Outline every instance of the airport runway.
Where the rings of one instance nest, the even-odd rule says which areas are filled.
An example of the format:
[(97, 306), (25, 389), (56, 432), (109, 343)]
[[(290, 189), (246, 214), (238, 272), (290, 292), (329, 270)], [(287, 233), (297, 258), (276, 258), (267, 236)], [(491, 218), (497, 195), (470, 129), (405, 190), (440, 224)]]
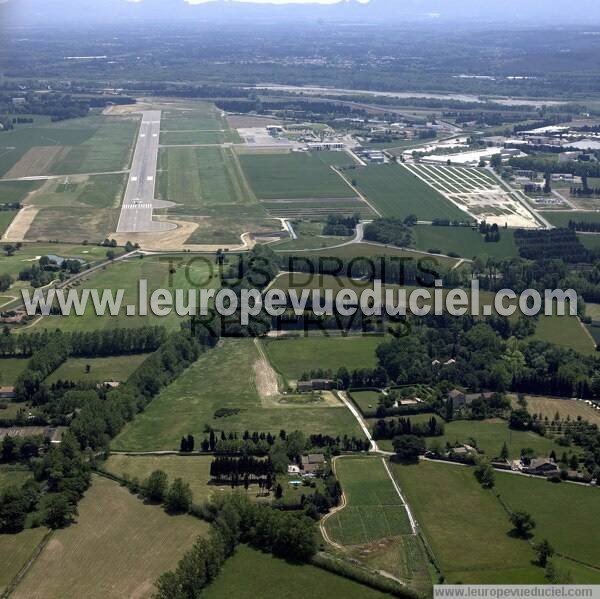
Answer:
[(173, 229), (176, 225), (170, 223), (153, 221), (153, 209), (169, 207), (173, 203), (154, 199), (161, 121), (161, 111), (143, 111), (141, 123), (128, 182), (121, 210), (117, 231), (118, 233), (137, 232), (157, 232)]

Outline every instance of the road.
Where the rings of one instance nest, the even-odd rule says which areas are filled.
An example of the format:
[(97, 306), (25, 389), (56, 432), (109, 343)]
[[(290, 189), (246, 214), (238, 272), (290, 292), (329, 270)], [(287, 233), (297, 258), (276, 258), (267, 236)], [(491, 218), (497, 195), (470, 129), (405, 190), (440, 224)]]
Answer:
[(153, 209), (169, 207), (172, 203), (154, 199), (161, 121), (161, 111), (144, 111), (136, 145), (129, 178), (123, 201), (117, 232), (122, 233), (131, 232), (135, 233), (164, 231), (176, 228), (174, 224), (163, 222), (153, 221)]

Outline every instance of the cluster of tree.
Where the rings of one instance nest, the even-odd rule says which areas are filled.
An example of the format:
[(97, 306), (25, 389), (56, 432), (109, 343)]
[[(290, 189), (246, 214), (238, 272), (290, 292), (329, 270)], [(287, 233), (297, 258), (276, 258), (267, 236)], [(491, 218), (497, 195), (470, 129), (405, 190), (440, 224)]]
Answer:
[(309, 444), (311, 448), (327, 449), (332, 454), (336, 454), (340, 452), (359, 452), (368, 451), (370, 447), (370, 442), (363, 438), (349, 437), (346, 435), (334, 437), (328, 435), (314, 434), (309, 437)]
[(541, 185), (532, 183), (533, 184), (525, 184), (523, 187), (524, 192), (527, 194), (538, 194), (542, 193), (543, 189)]
[(240, 542), (246, 543), (264, 551), (270, 552), (277, 556), (294, 561), (307, 561), (316, 553), (317, 544), (314, 521), (303, 514), (292, 513), (273, 509), (265, 505), (253, 503), (244, 495), (236, 493), (231, 493), (216, 497), (214, 501), (203, 507), (202, 512), (205, 518), (212, 522), (216, 522), (228, 512), (231, 518), (239, 522), (237, 533)]
[(600, 196), (600, 187), (592, 188), (586, 187), (588, 188), (582, 187), (571, 187), (570, 190), (571, 195), (579, 197), (587, 197), (596, 196), (596, 197)]
[(28, 480), (21, 487), (11, 486), (3, 490), (0, 494), (0, 533), (15, 534), (21, 532), (25, 527), (27, 515), (37, 510), (42, 493), (40, 484), (32, 480)]
[[(303, 493), (300, 498), (298, 508), (302, 509), (306, 515), (318, 522), (322, 515), (327, 513), (334, 507), (339, 505), (342, 495), (342, 489), (339, 482), (330, 469), (323, 477), (323, 492), (316, 489), (311, 493), (307, 495)], [(282, 504), (276, 501), (272, 506), (276, 508), (280, 506), (286, 509), (293, 507), (289, 502)], [(316, 487), (314, 480), (310, 483), (305, 483)], [(280, 487), (278, 484), (276, 495)]]
[(14, 279), (8, 274), (1, 274), (0, 277), (0, 292), (8, 291), (14, 282)]
[(324, 235), (337, 236), (351, 236), (356, 228), (361, 219), (359, 214), (355, 214), (351, 216), (337, 215), (332, 214), (328, 216), (326, 223), (323, 228), (322, 233)]
[[(237, 255), (235, 260), (230, 260), (227, 266), (221, 271), (221, 282), (223, 287), (232, 290), (239, 296), (243, 290), (264, 289), (275, 279), (279, 272), (279, 259), (272, 249), (263, 245), (258, 245), (248, 253)], [(262, 336), (271, 329), (271, 318), (262, 312), (257, 316), (250, 316), (248, 325), (241, 324), (241, 315), (239, 310), (230, 317), (220, 319), (221, 335), (226, 337), (249, 336)], [(222, 265), (225, 261), (221, 253), (217, 259)]]
[(484, 238), (485, 242), (500, 242), (500, 229), (496, 223), (490, 225), (482, 221), (479, 226), (479, 232)]
[(6, 203), (0, 203), (0, 211), (10, 211), (19, 210), (22, 208), (22, 204), (18, 202), (10, 202)]
[(364, 238), (369, 241), (393, 245), (400, 247), (410, 247), (413, 243), (413, 236), (409, 226), (406, 225), (403, 219), (388, 217), (390, 218), (379, 218), (368, 224), (364, 228)]
[(63, 332), (59, 330), (51, 331), (46, 330), (34, 333), (14, 335), (6, 334), (0, 335), (0, 355), (4, 357), (11, 356), (29, 356), (56, 341), (63, 343), (68, 347), (69, 355), (79, 357), (97, 357), (137, 353), (144, 353), (154, 351), (167, 339), (167, 334), (164, 328), (159, 326), (145, 326), (137, 328), (123, 328), (104, 330)]
[(44, 379), (66, 361), (69, 356), (69, 346), (67, 340), (60, 335), (53, 336), (49, 343), (36, 351), (32, 356), (26, 368), (18, 377), (15, 386), (15, 391), (18, 401), (28, 401), (35, 405), (42, 405), (48, 402), (48, 388), (44, 383)]
[(445, 428), (443, 422), (433, 416), (426, 422), (414, 422), (408, 417), (402, 417), (396, 420), (385, 420), (381, 419), (376, 422), (373, 428), (373, 436), (376, 440), (383, 439), (393, 439), (400, 436), (407, 435), (413, 435), (419, 437), (428, 437), (443, 436)]
[(577, 221), (569, 220), (568, 228), (575, 231), (588, 232), (600, 232), (600, 223), (596, 222), (581, 221)]
[(420, 456), (425, 454), (426, 450), (426, 443), (424, 438), (413, 435), (403, 435), (393, 439), (393, 446), (395, 454), (393, 458), (394, 460), (402, 462), (411, 463), (418, 461)]
[(265, 506), (253, 504), (246, 498), (237, 494), (231, 494), (216, 499), (213, 503), (204, 506), (202, 515), (212, 523), (210, 535), (200, 537), (190, 551), (185, 554), (174, 571), (165, 572), (156, 583), (157, 590), (156, 599), (190, 598), (195, 597), (214, 580), (227, 558), (231, 556), (239, 543), (246, 543), (256, 548), (293, 561), (308, 561), (317, 552), (317, 542), (313, 521), (306, 516), (277, 511)]
[(275, 442), (276, 438), (270, 433), (254, 433), (250, 436), (245, 433), (243, 439), (239, 439), (237, 433), (229, 433), (228, 435), (222, 430), (219, 438), (215, 435), (214, 431), (211, 431), (209, 437), (201, 442), (201, 450), (205, 452), (213, 452), (218, 455), (246, 455), (263, 456), (267, 454), (270, 448)]
[(107, 447), (109, 440), (119, 432), (125, 423), (129, 421), (153, 399), (163, 387), (169, 384), (176, 378), (192, 363), (196, 360), (205, 347), (187, 333), (182, 332), (173, 334), (153, 353), (143, 362), (129, 378), (127, 383), (113, 390), (97, 389), (88, 391), (91, 395), (83, 404), (71, 424), (71, 429), (82, 448), (103, 449)]
[(50, 443), (48, 438), (42, 435), (29, 436), (21, 437), (6, 435), (3, 439), (0, 445), (0, 463), (10, 463), (19, 462), (26, 463), (32, 458), (37, 457), (49, 449)]
[[(596, 162), (582, 161), (567, 161), (559, 162), (557, 158), (546, 158), (534, 155), (524, 157), (519, 157), (511, 158), (509, 163), (513, 168), (521, 170), (531, 170), (545, 173), (566, 174), (571, 174), (575, 176), (600, 178), (600, 163)], [(555, 147), (558, 152), (564, 151), (559, 147)], [(548, 151), (544, 148), (544, 152)]]
[(239, 457), (218, 456), (211, 462), (210, 471), (211, 478), (219, 482), (227, 482), (233, 487), (243, 484), (247, 487), (251, 483), (256, 482), (260, 479), (264, 479), (266, 483), (265, 486), (267, 490), (271, 489), (274, 473), (274, 469), (270, 459), (259, 459), (252, 456), (243, 455)]
[(481, 397), (474, 400), (469, 404), (466, 410), (469, 418), (475, 420), (482, 420), (494, 417), (505, 417), (511, 408), (511, 401), (502, 393), (494, 393), (491, 397), (487, 398)]
[(36, 264), (33, 265), (24, 269), (19, 272), (19, 280), (28, 282), (34, 288), (39, 288), (47, 285), (56, 278), (55, 272), (52, 270), (48, 270)]
[(161, 470), (155, 470), (138, 486), (137, 481), (131, 481), (128, 483), (131, 490), (135, 492), (140, 492), (147, 501), (154, 503), (163, 503), (166, 511), (171, 514), (180, 514), (187, 513), (192, 509), (193, 501), (193, 494), (189, 484), (185, 482), (180, 478), (175, 478), (170, 485), (167, 474)]
[(215, 102), (218, 107), (228, 112), (235, 112), (244, 113), (255, 112), (259, 114), (279, 114), (286, 117), (293, 118), (301, 117), (306, 120), (316, 119), (321, 120), (327, 120), (334, 117), (357, 117), (366, 116), (367, 112), (363, 109), (350, 106), (344, 103), (304, 99), (283, 99), (279, 101), (269, 101), (257, 98), (245, 100), (219, 100)]
[[(478, 322), (471, 316), (456, 317), (447, 315), (431, 316), (407, 319), (410, 324), (409, 333), (382, 343), (376, 350), (379, 364), (386, 372), (389, 380), (399, 385), (423, 383), (444, 383), (450, 386), (459, 386), (475, 391), (486, 389), (501, 392), (508, 390), (563, 396), (593, 397), (592, 382), (597, 366), (594, 357), (580, 355), (574, 351), (536, 340), (520, 341), (512, 337), (515, 325), (504, 318), (490, 317), (484, 323)], [(443, 361), (452, 356), (455, 362), (440, 369), (433, 368), (432, 361), (437, 360)]]
[(185, 437), (182, 437), (180, 444), (180, 452), (185, 453), (190, 453), (194, 451), (195, 444), (195, 440), (193, 435), (189, 434)]
[(470, 227), (474, 226), (472, 222), (464, 222), (456, 220), (452, 220), (440, 218), (437, 218), (432, 220), (431, 226), (439, 226), (450, 227), (448, 226), (457, 227)]
[(369, 369), (367, 368), (357, 369), (350, 371), (345, 367), (340, 367), (335, 374), (332, 370), (317, 369), (302, 373), (300, 380), (305, 381), (317, 379), (326, 379), (333, 380), (335, 387), (341, 389), (372, 387), (383, 388), (387, 382), (387, 376), (384, 370), (380, 368)]
[(3, 250), (6, 256), (9, 257), (13, 256), (14, 254), (22, 248), (22, 243), (20, 242), (15, 243), (17, 244), (8, 243), (3, 245)]
[(77, 504), (90, 484), (90, 469), (72, 436), (66, 433), (60, 446), (51, 446), (48, 440), (40, 437), (21, 439), (17, 440), (7, 437), (2, 442), (2, 462), (14, 463), (18, 461), (28, 465), (33, 469), (34, 480), (28, 480), (20, 487), (12, 486), (0, 494), (0, 533), (17, 533), (24, 529), (28, 514), (33, 514), (32, 526), (44, 525), (50, 528), (61, 528), (71, 523), (77, 514)]
[(18, 110), (25, 114), (46, 115), (51, 116), (51, 121), (60, 121), (73, 118), (78, 118), (87, 116), (91, 104), (86, 100), (79, 97), (74, 97), (68, 94), (53, 92), (46, 92), (42, 93), (28, 92), (23, 97), (24, 102), (20, 103), (18, 107), (13, 107), (13, 110)]
[(593, 254), (583, 245), (573, 229), (567, 228), (563, 229), (539, 230), (528, 230), (518, 229), (514, 234), (521, 258), (533, 260), (543, 256), (545, 260), (560, 259), (567, 263), (576, 263), (589, 262)]

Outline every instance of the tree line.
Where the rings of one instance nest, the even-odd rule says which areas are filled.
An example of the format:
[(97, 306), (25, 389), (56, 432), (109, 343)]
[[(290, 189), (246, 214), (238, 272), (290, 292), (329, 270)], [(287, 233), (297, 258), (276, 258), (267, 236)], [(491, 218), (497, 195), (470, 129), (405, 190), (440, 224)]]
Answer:
[(40, 332), (11, 335), (7, 329), (0, 337), (0, 357), (23, 357), (30, 356), (57, 340), (61, 340), (69, 349), (69, 355), (76, 357), (98, 357), (155, 351), (167, 338), (166, 330), (159, 326), (144, 326), (137, 328), (121, 328), (105, 330), (63, 332), (59, 330), (50, 331), (46, 329)]
[(409, 418), (400, 418), (396, 420), (385, 420), (381, 419), (376, 422), (373, 428), (373, 436), (376, 440), (383, 439), (393, 439), (399, 436), (406, 435), (413, 435), (419, 437), (428, 437), (443, 436), (445, 430), (444, 423), (432, 416), (427, 422), (414, 422)]

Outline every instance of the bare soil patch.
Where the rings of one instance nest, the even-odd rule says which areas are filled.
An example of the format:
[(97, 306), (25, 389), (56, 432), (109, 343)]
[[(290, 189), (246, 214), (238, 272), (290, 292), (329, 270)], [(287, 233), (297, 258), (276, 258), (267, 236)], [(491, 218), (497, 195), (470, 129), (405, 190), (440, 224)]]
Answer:
[(247, 128), (276, 125), (280, 125), (284, 122), (278, 118), (256, 116), (236, 115), (228, 115), (226, 118), (230, 127), (235, 129), (240, 128)]

